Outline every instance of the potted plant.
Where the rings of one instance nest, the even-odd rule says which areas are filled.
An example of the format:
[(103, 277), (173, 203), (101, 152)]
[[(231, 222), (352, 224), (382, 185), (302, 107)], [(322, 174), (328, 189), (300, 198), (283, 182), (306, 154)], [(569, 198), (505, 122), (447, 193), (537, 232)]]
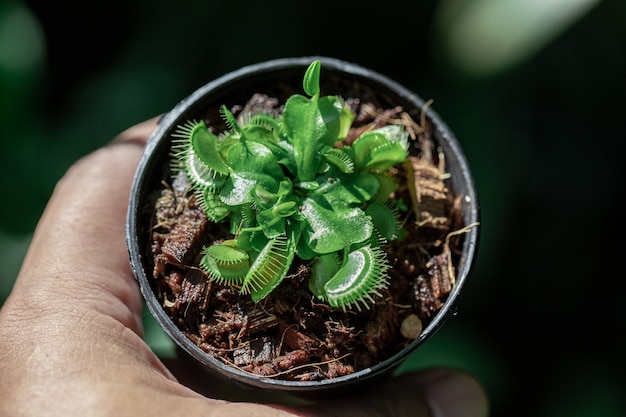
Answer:
[(386, 375), (434, 333), (453, 311), (463, 286), (471, 271), (478, 243), (479, 206), (471, 174), (456, 138), (424, 100), (388, 78), (360, 66), (325, 57), (306, 57), (275, 60), (239, 69), (203, 86), (164, 116), (149, 141), (135, 178), (129, 208), (127, 235), (131, 263), (150, 311), (180, 348), (206, 369), (245, 386), (304, 395), (325, 395)]

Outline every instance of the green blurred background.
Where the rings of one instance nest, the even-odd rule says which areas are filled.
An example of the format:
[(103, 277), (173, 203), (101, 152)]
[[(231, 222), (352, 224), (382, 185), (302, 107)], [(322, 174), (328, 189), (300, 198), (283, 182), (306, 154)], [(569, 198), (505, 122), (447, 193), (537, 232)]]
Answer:
[[(626, 416), (624, 276), (622, 257), (626, 248), (621, 221), (624, 142), (626, 51), (626, 1), (620, 0), (447, 0), (379, 2), (341, 1), (296, 2), (119, 0), (84, 2), (68, 0), (0, 0), (0, 182), (2, 201), (0, 208), (0, 305), (8, 295), (38, 219), (56, 182), (74, 160), (104, 144), (124, 128), (167, 111), (199, 86), (241, 66), (273, 58), (321, 54), (355, 62), (389, 76), (434, 103), (434, 108), (456, 133), (473, 170), (481, 201), (482, 235), (478, 261), (457, 314), (404, 365), (404, 370), (436, 365), (460, 367), (474, 374), (489, 390), (493, 416)], [(171, 355), (172, 346), (146, 314), (147, 340), (160, 355)]]

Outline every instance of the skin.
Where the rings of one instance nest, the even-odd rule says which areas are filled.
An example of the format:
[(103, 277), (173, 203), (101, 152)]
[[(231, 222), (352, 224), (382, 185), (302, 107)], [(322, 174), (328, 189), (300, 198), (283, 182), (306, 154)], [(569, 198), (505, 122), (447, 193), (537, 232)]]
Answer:
[(207, 376), (203, 375), (202, 386), (186, 364), (175, 360), (164, 364), (142, 340), (142, 298), (130, 268), (124, 236), (126, 212), (132, 179), (147, 138), (156, 126), (156, 118), (128, 129), (108, 145), (84, 157), (73, 165), (59, 182), (41, 218), (13, 290), (0, 312), (0, 415), (21, 416), (222, 416), (380, 416), (485, 416), (489, 413), (484, 389), (470, 376), (453, 370), (435, 369), (405, 375), (378, 385), (372, 393), (361, 392), (336, 400), (310, 405), (289, 406), (218, 400)]

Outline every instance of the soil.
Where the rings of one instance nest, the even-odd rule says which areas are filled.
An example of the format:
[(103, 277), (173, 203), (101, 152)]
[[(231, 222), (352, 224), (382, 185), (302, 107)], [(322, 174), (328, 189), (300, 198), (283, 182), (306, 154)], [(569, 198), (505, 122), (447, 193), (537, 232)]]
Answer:
[[(165, 310), (187, 337), (208, 354), (242, 370), (261, 376), (302, 381), (322, 380), (349, 374), (371, 366), (400, 351), (419, 336), (443, 305), (454, 284), (454, 270), (463, 238), (462, 233), (452, 233), (464, 227), (460, 207), (461, 195), (455, 196), (448, 186), (444, 160), (432, 139), (430, 123), (420, 114), (411, 116), (401, 108), (386, 106), (373, 95), (368, 98), (361, 93), (361, 99), (347, 98), (346, 101), (357, 115), (348, 141), (353, 140), (365, 129), (390, 123), (403, 123), (411, 135), (412, 145), (407, 163), (396, 168), (395, 175), (411, 179), (394, 194), (393, 198), (404, 201), (408, 207), (402, 218), (406, 234), (385, 247), (390, 264), (391, 285), (369, 310), (344, 312), (316, 301), (308, 289), (310, 266), (296, 258), (287, 277), (274, 292), (257, 304), (234, 288), (214, 283), (197, 267), (202, 246), (229, 238), (227, 223), (210, 223), (195, 200), (184, 175), (174, 176), (152, 195), (149, 210), (152, 214), (148, 229), (152, 244), (147, 255), (152, 261), (155, 291)], [(242, 105), (231, 105), (234, 114), (262, 111), (280, 113), (282, 102), (269, 95), (256, 94)], [(214, 118), (206, 123), (220, 131)], [(411, 208), (411, 202), (419, 202), (419, 211)]]

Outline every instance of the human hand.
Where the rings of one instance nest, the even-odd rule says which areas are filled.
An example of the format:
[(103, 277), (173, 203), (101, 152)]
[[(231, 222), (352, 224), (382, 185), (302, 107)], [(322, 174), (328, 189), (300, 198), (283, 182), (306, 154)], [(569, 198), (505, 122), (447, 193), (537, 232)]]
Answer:
[[(83, 158), (74, 165), (59, 182), (39, 223), (12, 292), (0, 312), (0, 415), (21, 416), (156, 416), (329, 416), (401, 416), (487, 416), (487, 401), (484, 391), (474, 379), (462, 373), (440, 369), (412, 373), (382, 383), (371, 393), (361, 392), (343, 399), (302, 406), (268, 405), (249, 402), (235, 402), (213, 399), (179, 382), (174, 375), (180, 367), (174, 363), (168, 368), (154, 354), (142, 339), (142, 298), (130, 268), (124, 235), (126, 214), (131, 183), (147, 137), (156, 128), (156, 118), (125, 131), (110, 144)], [(187, 378), (182, 374), (178, 378), (184, 382)]]

